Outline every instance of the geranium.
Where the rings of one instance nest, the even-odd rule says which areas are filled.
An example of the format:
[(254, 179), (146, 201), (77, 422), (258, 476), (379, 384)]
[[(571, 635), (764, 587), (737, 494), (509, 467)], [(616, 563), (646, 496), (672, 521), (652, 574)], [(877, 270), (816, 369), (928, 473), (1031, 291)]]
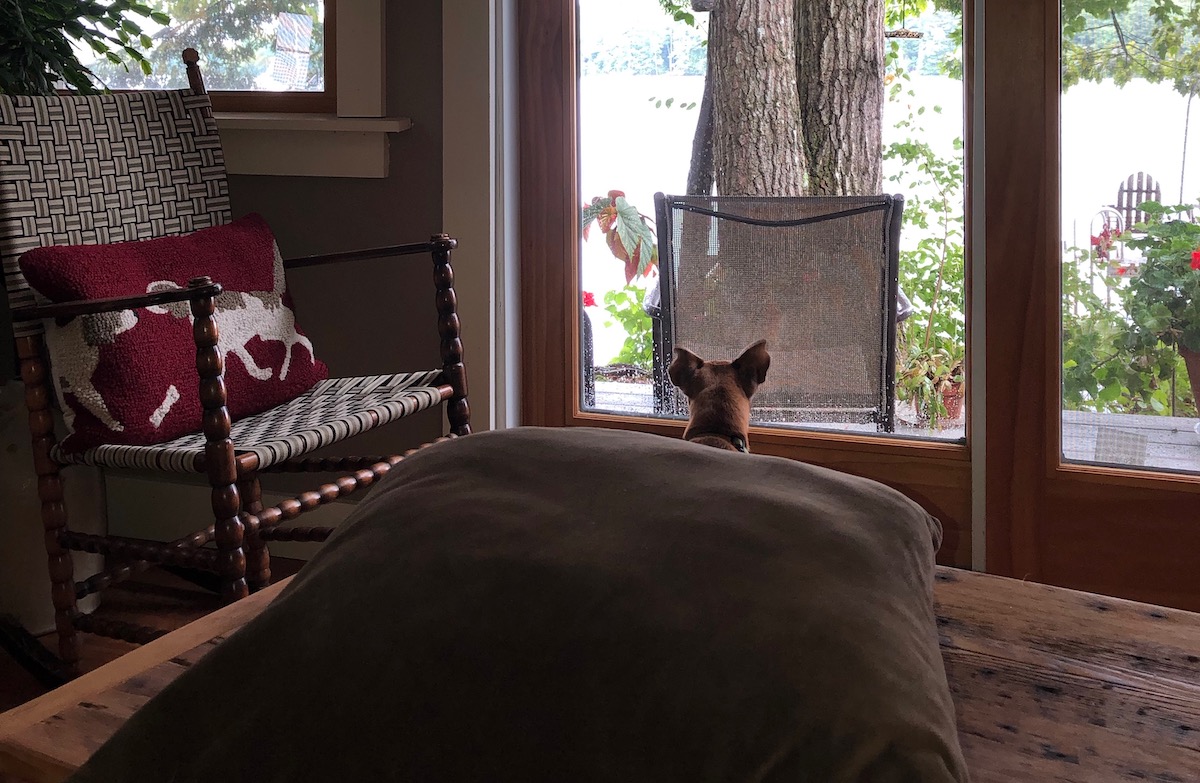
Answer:
[(584, 307), (593, 307), (597, 306), (594, 295), (592, 292), (583, 291), (582, 294), (582, 303)]
[(1105, 225), (1098, 235), (1091, 236), (1091, 246), (1096, 249), (1096, 254), (1099, 259), (1108, 260), (1110, 251), (1121, 235), (1121, 231), (1114, 226)]
[(1132, 236), (1126, 246), (1141, 249), (1144, 260), (1136, 276), (1132, 278), (1128, 307), (1136, 342), (1144, 348), (1153, 348), (1160, 343), (1192, 351), (1200, 351), (1200, 225), (1191, 220), (1193, 205), (1166, 207), (1154, 202), (1148, 202), (1140, 206), (1148, 215), (1146, 225), (1139, 227), (1145, 234)]

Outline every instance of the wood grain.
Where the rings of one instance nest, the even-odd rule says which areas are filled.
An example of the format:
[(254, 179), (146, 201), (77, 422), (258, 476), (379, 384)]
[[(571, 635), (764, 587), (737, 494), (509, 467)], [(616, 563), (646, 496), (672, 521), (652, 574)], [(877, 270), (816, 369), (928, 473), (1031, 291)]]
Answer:
[(956, 706), (960, 737), (974, 783), (1025, 781), (1070, 781), (1080, 783), (1138, 780), (1200, 781), (1200, 614), (987, 575), (941, 568), (935, 588), (936, 607), (944, 661)]
[[(955, 569), (939, 568), (933, 592), (943, 658), (955, 703), (960, 740), (975, 783), (1045, 782), (1102, 783), (1133, 780), (1200, 781), (1200, 614)], [(62, 780), (91, 754), (128, 716), (213, 647), (264, 608), (282, 587), (282, 582), (198, 620), (36, 700), (0, 716), (0, 770), (38, 783)]]
[(135, 710), (219, 642), (257, 615), (289, 583), (291, 577), (190, 623), (103, 666), (43, 696), (0, 715), (0, 772), (35, 783), (63, 780), (89, 757)]

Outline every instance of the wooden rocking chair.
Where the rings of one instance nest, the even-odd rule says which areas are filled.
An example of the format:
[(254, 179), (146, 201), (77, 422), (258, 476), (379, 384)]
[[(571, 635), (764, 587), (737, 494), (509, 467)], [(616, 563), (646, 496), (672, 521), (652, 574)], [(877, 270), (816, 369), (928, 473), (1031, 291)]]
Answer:
[[(93, 96), (0, 96), (0, 245), (22, 379), (25, 384), (60, 655), (69, 672), (78, 670), (77, 630), (144, 644), (167, 631), (100, 620), (79, 610), (76, 601), (157, 564), (218, 574), (222, 599), (231, 603), (270, 583), (268, 542), (272, 540), (325, 540), (330, 528), (276, 527), (302, 513), (370, 485), (405, 457), (401, 455), (335, 458), (306, 458), (308, 452), (425, 409), (439, 416), (444, 402), (452, 437), (470, 433), (467, 384), (450, 259), (455, 240), (438, 233), (427, 242), (301, 258), (283, 263), (286, 268), (421, 253), (431, 256), (442, 368), (370, 378), (329, 379), (279, 407), (231, 423), (227, 408), (220, 320), (213, 312), (222, 281), (198, 276), (186, 288), (106, 299), (49, 304), (36, 300), (18, 265), (19, 256), (33, 248), (56, 245), (93, 245), (185, 234), (231, 222), (226, 173), (216, 125), (199, 70), (196, 51), (184, 51), (190, 88)], [(71, 454), (58, 445), (43, 322), (171, 304), (191, 307), (198, 374), (176, 383), (198, 385), (204, 430), (159, 445), (105, 445)], [(215, 523), (184, 538), (166, 542), (83, 534), (69, 530), (60, 469), (73, 464), (208, 475)], [(261, 503), (259, 474), (270, 471), (347, 472), (333, 480), (267, 509)], [(71, 550), (109, 555), (108, 569), (77, 582), (75, 578)], [(113, 175), (113, 170), (136, 162), (145, 175), (132, 179)]]

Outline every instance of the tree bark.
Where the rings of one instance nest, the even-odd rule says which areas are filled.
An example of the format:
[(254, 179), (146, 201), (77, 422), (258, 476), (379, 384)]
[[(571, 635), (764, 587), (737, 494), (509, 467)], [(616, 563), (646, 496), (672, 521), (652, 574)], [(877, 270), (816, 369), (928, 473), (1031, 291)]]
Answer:
[(708, 77), (711, 82), (713, 109), (713, 162), (716, 190), (721, 195), (754, 195), (775, 196), (800, 195), (803, 191), (803, 162), (800, 145), (796, 58), (793, 36), (796, 28), (794, 0), (714, 0), (709, 24)]
[(884, 0), (795, 0), (797, 93), (802, 124), (802, 149), (808, 169), (807, 192), (813, 195), (855, 195), (876, 194), (882, 192), (882, 123), (884, 100)]

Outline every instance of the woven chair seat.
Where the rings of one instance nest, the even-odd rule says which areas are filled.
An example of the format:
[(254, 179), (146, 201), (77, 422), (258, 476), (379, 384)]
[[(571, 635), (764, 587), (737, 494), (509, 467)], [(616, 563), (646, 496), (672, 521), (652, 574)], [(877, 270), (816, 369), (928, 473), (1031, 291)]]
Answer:
[[(442, 400), (441, 391), (433, 384), (440, 374), (440, 369), (423, 372), (331, 379), (320, 382), (301, 396), (265, 412), (241, 419), (233, 424), (231, 438), (238, 453), (256, 453), (261, 468), (302, 455), (435, 405)], [(61, 463), (139, 469), (150, 469), (184, 473), (201, 471), (200, 460), (204, 453), (205, 437), (199, 431), (164, 443), (144, 446), (104, 445), (76, 453), (68, 453), (55, 446), (51, 456)]]

